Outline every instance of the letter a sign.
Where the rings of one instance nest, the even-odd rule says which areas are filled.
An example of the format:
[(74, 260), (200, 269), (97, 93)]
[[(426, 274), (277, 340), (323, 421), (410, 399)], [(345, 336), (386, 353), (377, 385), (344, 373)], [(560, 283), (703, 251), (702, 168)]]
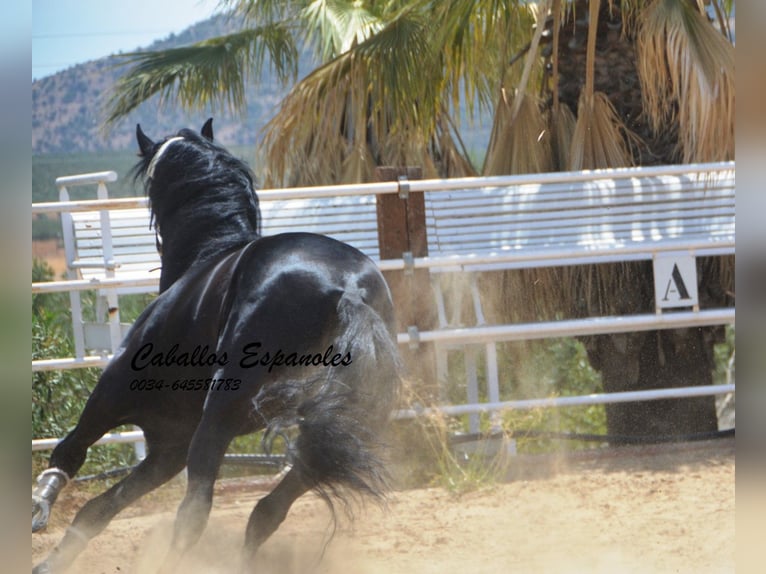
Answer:
[(658, 310), (667, 308), (694, 307), (698, 306), (698, 298), (696, 264), (695, 257), (687, 253), (665, 253), (654, 256), (654, 281), (656, 306)]

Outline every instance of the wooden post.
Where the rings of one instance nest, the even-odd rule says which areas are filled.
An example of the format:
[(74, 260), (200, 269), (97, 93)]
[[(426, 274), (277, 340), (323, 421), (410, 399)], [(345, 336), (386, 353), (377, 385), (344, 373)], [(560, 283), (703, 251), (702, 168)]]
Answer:
[[(380, 259), (401, 259), (407, 252), (413, 257), (426, 257), (428, 253), (424, 192), (407, 192), (405, 198), (398, 194), (382, 194), (377, 196), (376, 203)], [(433, 329), (436, 324), (436, 311), (428, 269), (412, 269), (412, 270), (384, 272), (385, 277), (392, 291), (399, 332), (405, 332), (413, 326), (421, 331)], [(404, 349), (402, 353), (410, 374), (419, 379), (428, 387), (436, 385), (434, 350), (431, 345), (422, 345), (414, 350)], [(375, 174), (379, 181), (401, 181), (422, 179), (421, 167), (378, 167)]]

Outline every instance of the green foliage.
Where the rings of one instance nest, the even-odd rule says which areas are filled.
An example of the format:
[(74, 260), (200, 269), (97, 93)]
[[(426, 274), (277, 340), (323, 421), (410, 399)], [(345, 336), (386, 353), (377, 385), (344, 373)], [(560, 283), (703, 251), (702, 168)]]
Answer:
[(37, 240), (62, 239), (62, 231), (60, 219), (57, 215), (50, 216), (43, 214), (37, 214), (32, 221), (32, 234), (33, 240)]
[[(33, 372), (32, 389), (32, 437), (37, 438), (63, 437), (75, 426), (87, 398), (97, 382), (100, 373), (98, 369)], [(64, 293), (33, 295), (32, 321), (33, 343), (33, 359), (73, 356), (74, 350), (69, 327), (71, 323), (68, 297)], [(98, 473), (111, 468), (129, 465), (134, 462), (132, 445), (110, 445), (91, 448), (80, 474)], [(33, 281), (44, 281), (52, 279), (53, 271), (44, 262), (33, 261)], [(32, 477), (47, 467), (48, 451), (37, 451), (32, 456)]]
[(246, 104), (246, 84), (251, 75), (259, 77), (267, 56), (272, 70), (276, 71), (279, 80), (284, 84), (297, 76), (299, 53), (289, 23), (276, 22), (201, 41), (195, 44), (157, 51), (143, 51), (123, 55), (124, 64), (135, 64), (131, 71), (118, 80), (113, 97), (108, 102), (109, 114), (106, 120), (107, 126), (134, 110), (151, 95), (158, 94), (162, 100), (176, 100), (186, 108), (211, 104), (221, 110), (242, 110)]
[[(110, 197), (124, 197), (142, 195), (143, 191), (133, 185), (132, 179), (127, 175), (137, 160), (134, 152), (115, 152), (64, 154), (32, 155), (32, 203), (58, 201), (59, 197), (55, 182), (56, 178), (61, 176), (106, 171), (115, 171), (118, 175), (118, 180), (108, 186)], [(74, 187), (69, 190), (70, 199), (96, 199), (95, 186)]]
[[(32, 390), (32, 437), (37, 438), (64, 437), (76, 424), (88, 397), (98, 381), (101, 370), (89, 369), (50, 371), (40, 371), (33, 373)], [(33, 359), (61, 358), (74, 356), (73, 336), (71, 330), (71, 315), (69, 298), (66, 293), (34, 294), (32, 302)], [(96, 446), (90, 449), (87, 460), (81, 471), (81, 475), (96, 474), (112, 468), (129, 465), (135, 462), (133, 446), (129, 444)], [(132, 323), (155, 296), (150, 294), (123, 296), (120, 300), (121, 321)], [(53, 270), (44, 261), (33, 260), (33, 283), (54, 280)], [(84, 291), (81, 295), (85, 320), (95, 320), (95, 293)], [(47, 466), (49, 451), (40, 451), (33, 454), (33, 477)], [(118, 427), (113, 432), (133, 429)]]
[[(537, 388), (535, 396), (526, 394), (523, 398), (577, 396), (604, 392), (600, 376), (590, 365), (583, 345), (577, 340), (569, 338), (547, 341), (534, 353), (525, 372), (535, 372), (535, 377), (527, 387)], [(528, 429), (558, 432), (596, 434), (607, 434), (605, 408), (602, 404), (560, 408), (538, 409), (527, 411), (510, 411), (503, 416), (503, 427), (518, 434)], [(518, 438), (517, 443), (518, 451), (523, 453), (550, 452), (564, 448), (573, 449), (591, 448), (597, 443), (568, 440), (564, 441), (547, 438)]]
[[(585, 349), (579, 341), (569, 338), (530, 343), (512, 343), (498, 344), (498, 367), (500, 375), (500, 400), (517, 400), (548, 397), (581, 395), (604, 392), (600, 377), (589, 365)], [(593, 443), (545, 438), (518, 438), (526, 430), (597, 434), (606, 434), (606, 418), (603, 404), (572, 407), (506, 411), (499, 422), (503, 429), (517, 437), (517, 451), (521, 453), (551, 452), (563, 448), (576, 449), (592, 447)], [(447, 402), (454, 404), (466, 402), (466, 386), (462, 354), (454, 354), (450, 359), (450, 379), (447, 383)], [(479, 386), (479, 402), (487, 402), (486, 367), (482, 353), (478, 353), (477, 374)], [(456, 432), (468, 432), (469, 415), (455, 418)], [(484, 433), (499, 423), (482, 414), (479, 427)]]
[[(62, 176), (107, 171), (115, 171), (118, 175), (118, 180), (108, 185), (108, 193), (110, 198), (142, 196), (144, 192), (140, 185), (134, 182), (129, 173), (138, 160), (134, 151), (111, 152), (107, 151), (96, 153), (50, 154), (32, 156), (32, 203), (58, 201), (59, 197), (55, 179)], [(94, 185), (69, 188), (70, 199), (77, 200), (96, 199), (96, 189)], [(228, 146), (231, 152), (245, 161), (251, 162), (255, 152), (253, 146)], [(60, 231), (60, 224), (57, 219), (58, 230)]]
[(729, 384), (735, 382), (735, 330), (734, 326), (726, 326), (725, 341), (714, 346), (715, 370), (713, 375), (715, 384)]

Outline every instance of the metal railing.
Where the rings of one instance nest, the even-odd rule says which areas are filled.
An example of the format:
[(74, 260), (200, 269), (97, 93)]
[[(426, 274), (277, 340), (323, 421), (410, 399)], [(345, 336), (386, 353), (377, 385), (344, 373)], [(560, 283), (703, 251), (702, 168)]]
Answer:
[[(420, 331), (413, 327), (397, 336), (398, 344), (413, 347), (429, 343), (460, 344), (492, 344), (505, 341), (563, 337), (714, 325), (735, 324), (734, 308), (725, 308), (617, 317), (603, 317), (546, 322), (454, 328)], [(709, 173), (734, 171), (733, 161), (714, 164), (666, 166), (511, 176), (406, 181), (258, 191), (261, 201), (397, 193), (403, 196), (413, 192), (576, 182), (688, 174), (692, 172)], [(501, 410), (658, 399), (734, 393), (734, 384), (569, 397), (551, 398), (441, 406), (428, 409), (404, 409), (395, 414), (395, 418), (410, 418), (436, 411), (451, 415), (501, 411)], [(434, 269), (459, 271), (476, 265), (522, 263), (527, 267), (582, 258), (582, 254), (564, 250), (535, 249), (528, 252), (521, 251), (472, 254), (444, 255), (378, 261), (381, 270)], [(735, 242), (732, 238), (707, 242), (696, 239), (689, 241), (680, 240), (588, 251), (591, 258), (608, 257), (612, 260), (649, 259), (662, 252), (689, 251), (699, 255), (734, 254)], [(158, 285), (158, 279), (149, 277), (125, 279), (107, 277), (99, 280), (73, 279), (32, 284), (33, 293), (71, 292), (129, 286), (150, 288)], [(39, 203), (33, 205), (32, 214), (81, 211), (98, 211), (147, 207), (147, 198), (125, 198)], [(79, 368), (104, 367), (111, 357), (107, 356), (34, 360), (33, 371)], [(58, 179), (57, 183), (69, 185), (114, 181), (114, 171)], [(143, 441), (140, 431), (108, 434), (95, 444)], [(32, 442), (33, 450), (52, 449), (60, 439), (37, 439)]]

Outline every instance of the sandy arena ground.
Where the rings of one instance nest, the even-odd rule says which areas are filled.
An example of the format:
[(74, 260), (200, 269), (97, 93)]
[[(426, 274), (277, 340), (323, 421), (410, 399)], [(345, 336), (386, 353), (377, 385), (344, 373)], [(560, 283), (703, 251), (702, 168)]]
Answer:
[[(330, 514), (322, 501), (310, 494), (297, 501), (281, 528), (261, 551), (258, 573), (274, 574), (335, 573), (373, 574), (586, 573), (733, 573), (735, 562), (735, 467), (734, 438), (701, 443), (608, 449), (597, 455), (572, 455), (566, 458), (515, 457), (510, 481), (458, 496), (440, 488), (394, 492), (386, 510), (370, 505), (358, 511), (353, 526), (341, 517), (334, 538), (321, 557), (330, 529)], [(90, 574), (153, 573), (169, 542), (174, 512), (182, 492), (177, 483), (122, 512), (77, 560), (71, 572)], [(214, 574), (235, 572), (247, 517), (264, 490), (240, 480), (220, 483), (205, 536), (183, 563), (183, 571), (192, 574)], [(47, 531), (33, 536), (33, 562), (38, 562), (59, 539), (76, 509), (90, 496), (73, 489), (62, 493)]]

